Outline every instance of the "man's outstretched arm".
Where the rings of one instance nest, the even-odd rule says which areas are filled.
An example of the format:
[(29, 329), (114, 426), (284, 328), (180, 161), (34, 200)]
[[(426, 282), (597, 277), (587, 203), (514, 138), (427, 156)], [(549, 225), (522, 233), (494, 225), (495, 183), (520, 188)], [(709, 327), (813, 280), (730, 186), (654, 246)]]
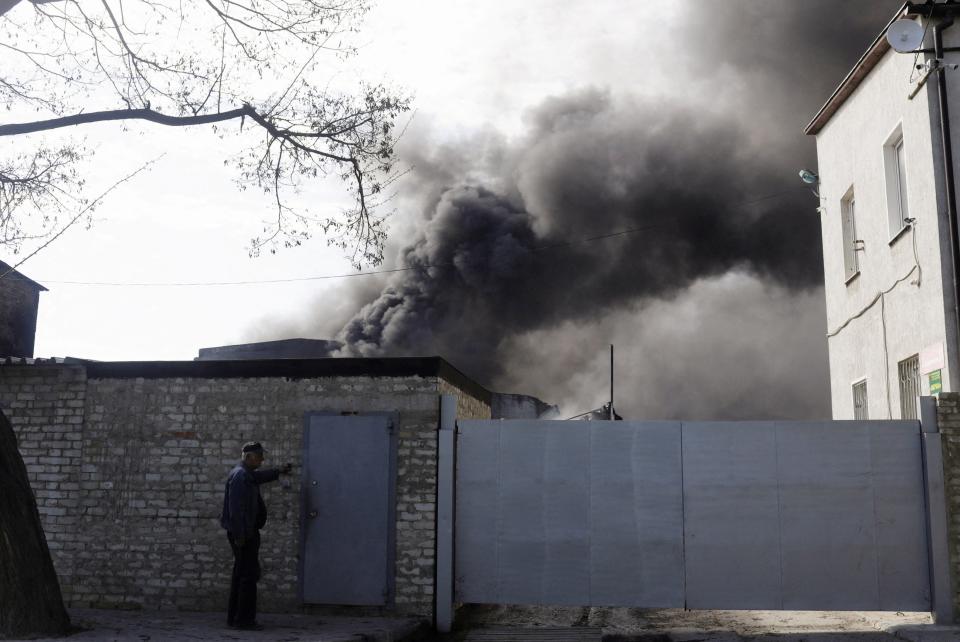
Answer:
[(276, 481), (281, 474), (289, 474), (291, 468), (291, 464), (285, 464), (279, 468), (258, 469), (250, 471), (255, 481), (258, 485), (261, 484)]

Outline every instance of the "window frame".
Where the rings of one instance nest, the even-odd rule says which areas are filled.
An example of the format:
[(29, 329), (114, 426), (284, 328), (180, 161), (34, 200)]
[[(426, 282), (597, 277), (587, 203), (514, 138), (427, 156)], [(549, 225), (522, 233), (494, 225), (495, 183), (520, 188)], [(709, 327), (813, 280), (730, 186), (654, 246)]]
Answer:
[(856, 193), (852, 185), (841, 199), (840, 209), (841, 215), (841, 239), (843, 254), (844, 282), (848, 285), (860, 275), (859, 257), (857, 256), (856, 205)]
[(906, 146), (901, 124), (897, 125), (887, 139), (883, 146), (885, 186), (887, 202), (888, 228), (889, 237), (888, 245), (892, 245), (901, 238), (909, 226), (906, 221), (910, 216), (909, 187), (908, 169), (906, 159)]

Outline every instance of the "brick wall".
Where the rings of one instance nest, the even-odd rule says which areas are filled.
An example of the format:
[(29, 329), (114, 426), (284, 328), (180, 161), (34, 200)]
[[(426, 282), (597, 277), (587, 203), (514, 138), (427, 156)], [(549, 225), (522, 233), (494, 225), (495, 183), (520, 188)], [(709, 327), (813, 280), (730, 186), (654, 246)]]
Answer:
[[(397, 563), (397, 600), (432, 601), (434, 592), (437, 458), (438, 458), (437, 418), (432, 423), (402, 428), (399, 433), (398, 448)], [(490, 406), (443, 379), (438, 379), (438, 394), (455, 394), (458, 399), (458, 417), (471, 418), (490, 418)], [(439, 397), (432, 401), (439, 414)], [(401, 587), (399, 578), (405, 578), (407, 586)]]
[(951, 578), (954, 592), (954, 607), (955, 617), (960, 618), (960, 393), (941, 393), (938, 402), (938, 426), (942, 436), (946, 496)]
[(263, 441), (269, 452), (267, 465), (290, 461), (295, 465), (288, 489), (276, 482), (262, 489), (271, 516), (263, 532), (261, 600), (263, 610), (297, 610), (297, 567), (299, 544), (299, 476), (305, 411), (390, 411), (398, 413), (396, 611), (429, 616), (433, 601), (435, 496), (439, 380), (435, 377), (214, 378), (112, 379), (87, 378), (84, 366), (35, 366), (0, 367), (0, 406), (13, 422), (30, 475), (65, 598), (69, 606), (219, 610), (225, 607), (232, 557), (218, 522), (225, 476), (237, 460), (241, 443), (253, 439)]
[(479, 399), (466, 392), (459, 387), (445, 380), (440, 379), (439, 384), (440, 394), (449, 394), (457, 396), (457, 417), (463, 419), (491, 419), (491, 407), (489, 402)]

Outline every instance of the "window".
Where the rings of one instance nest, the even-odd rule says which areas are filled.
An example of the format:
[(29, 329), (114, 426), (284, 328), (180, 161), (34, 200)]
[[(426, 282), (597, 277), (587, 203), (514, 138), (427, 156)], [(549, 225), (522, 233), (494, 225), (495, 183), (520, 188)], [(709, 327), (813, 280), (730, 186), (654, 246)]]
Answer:
[(892, 240), (906, 227), (906, 220), (910, 217), (907, 190), (905, 149), (903, 137), (899, 127), (885, 146), (884, 152), (886, 171), (888, 218), (889, 216), (889, 231)]
[(918, 419), (918, 398), (920, 394), (919, 361), (919, 355), (914, 355), (898, 363), (901, 419)]
[(866, 380), (853, 384), (853, 386), (854, 419), (859, 420), (864, 420), (869, 419), (868, 413), (867, 396), (867, 385)]
[(842, 236), (845, 276), (845, 281), (849, 281), (859, 273), (857, 254), (857, 246), (855, 216), (855, 200), (852, 188), (841, 202)]

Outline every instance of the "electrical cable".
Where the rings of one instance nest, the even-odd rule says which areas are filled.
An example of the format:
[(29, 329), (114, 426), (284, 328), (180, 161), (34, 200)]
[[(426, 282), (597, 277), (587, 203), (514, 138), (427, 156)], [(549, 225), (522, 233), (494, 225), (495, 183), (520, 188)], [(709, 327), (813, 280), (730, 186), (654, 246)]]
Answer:
[(922, 282), (922, 268), (919, 260), (919, 256), (917, 247), (916, 234), (912, 232), (912, 228), (916, 221), (910, 222), (911, 228), (911, 232), (913, 251), (915, 259), (915, 264), (918, 271), (918, 275), (915, 284), (918, 287), (920, 287)]
[(890, 387), (890, 376), (889, 357), (887, 337), (887, 330), (885, 314), (885, 294), (881, 293), (880, 302), (881, 300), (881, 321), (883, 341), (885, 382), (886, 386), (886, 401), (888, 412), (888, 419), (892, 419), (892, 411)]
[[(75, 285), (108, 286), (165, 287), (231, 286), (236, 285), (270, 284), (335, 279), (386, 274), (416, 270), (420, 270), (455, 266), (455, 262), (414, 265), (389, 269), (327, 275), (264, 280), (209, 282), (90, 282), (37, 279), (45, 283)], [(664, 224), (653, 225), (627, 229), (607, 234), (554, 244), (524, 249), (527, 253), (534, 253), (591, 242), (602, 240), (663, 227)]]
[(895, 281), (888, 289), (878, 292), (870, 303), (848, 319), (832, 332), (827, 333), (827, 339), (835, 337), (853, 321), (861, 317), (879, 301), (883, 344), (885, 381), (886, 389), (886, 401), (888, 413), (888, 419), (892, 419), (892, 409), (890, 387), (890, 377), (889, 356), (885, 307), (885, 297), (889, 294), (901, 283), (905, 281), (917, 272), (917, 279), (912, 283), (920, 288), (922, 280), (922, 269), (919, 259), (915, 230), (916, 221), (914, 220), (908, 223), (912, 240), (912, 245), (915, 262), (914, 266), (902, 277)]
[[(828, 339), (836, 336), (853, 321), (861, 317), (867, 312), (885, 295), (890, 293), (901, 283), (918, 271), (922, 274), (918, 256), (916, 251), (915, 238), (914, 239), (914, 248), (915, 264), (906, 275), (896, 280), (888, 289), (877, 293), (873, 299), (866, 306), (843, 322), (842, 324), (833, 331), (826, 334)], [(911, 234), (915, 235), (915, 222), (909, 224)], [(919, 277), (918, 279), (918, 288), (919, 286)]]

